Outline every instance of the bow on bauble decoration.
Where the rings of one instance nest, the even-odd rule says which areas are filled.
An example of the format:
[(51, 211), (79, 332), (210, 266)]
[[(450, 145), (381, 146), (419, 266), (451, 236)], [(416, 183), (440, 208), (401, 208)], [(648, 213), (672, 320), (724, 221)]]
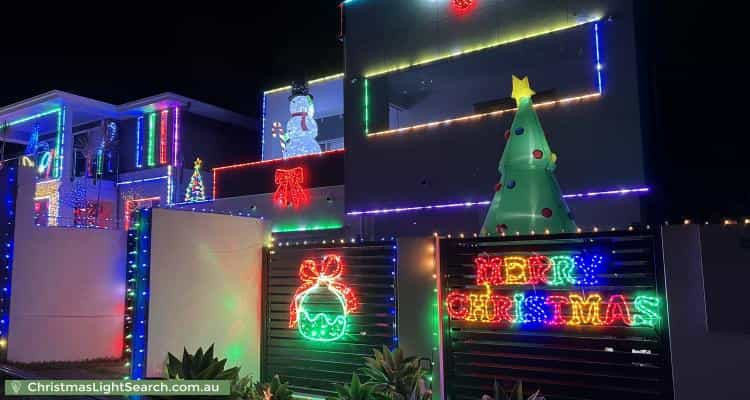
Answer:
[[(293, 299), (290, 305), (290, 311), (289, 328), (296, 328), (300, 322), (301, 315), (304, 311), (304, 299), (309, 292), (319, 287), (327, 287), (337, 298), (342, 305), (343, 319), (350, 313), (356, 311), (359, 307), (359, 302), (353, 290), (344, 283), (340, 281), (344, 266), (340, 256), (334, 255), (325, 255), (320, 264), (313, 259), (306, 259), (300, 264), (299, 275), (302, 282), (295, 292)], [(312, 321), (318, 320), (319, 316), (313, 316)]]

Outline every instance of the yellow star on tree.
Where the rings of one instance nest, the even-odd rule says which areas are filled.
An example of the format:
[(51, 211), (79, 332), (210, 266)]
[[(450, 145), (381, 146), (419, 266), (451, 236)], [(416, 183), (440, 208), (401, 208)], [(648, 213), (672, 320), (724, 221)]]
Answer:
[(520, 79), (514, 75), (512, 77), (512, 83), (513, 87), (511, 97), (515, 99), (517, 104), (520, 104), (520, 100), (527, 97), (529, 98), (535, 94), (535, 93), (531, 88), (527, 77)]

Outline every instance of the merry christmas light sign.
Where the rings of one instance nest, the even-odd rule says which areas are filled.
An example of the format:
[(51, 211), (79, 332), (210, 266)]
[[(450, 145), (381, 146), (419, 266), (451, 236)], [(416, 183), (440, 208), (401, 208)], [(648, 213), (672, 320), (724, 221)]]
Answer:
[(600, 284), (599, 279), (608, 267), (604, 257), (598, 254), (570, 254), (492, 256), (484, 254), (473, 259), (476, 270), (476, 284), (484, 289), (476, 291), (453, 290), (447, 295), (445, 305), (451, 319), (490, 324), (546, 326), (552, 328), (556, 327), (585, 325), (592, 326), (656, 327), (660, 320), (660, 299), (651, 293), (628, 294), (615, 292), (605, 295), (593, 289)]

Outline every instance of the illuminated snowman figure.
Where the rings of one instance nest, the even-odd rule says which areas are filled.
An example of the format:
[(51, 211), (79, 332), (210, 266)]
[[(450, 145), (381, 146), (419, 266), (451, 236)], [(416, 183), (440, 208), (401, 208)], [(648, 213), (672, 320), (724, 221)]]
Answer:
[(284, 149), (284, 158), (292, 157), (321, 152), (321, 149), (316, 140), (318, 129), (314, 116), (315, 110), (313, 100), (306, 83), (302, 82), (294, 82), (292, 89), (292, 94), (289, 99), (291, 117), (287, 123), (285, 135), (282, 137), (285, 142)]

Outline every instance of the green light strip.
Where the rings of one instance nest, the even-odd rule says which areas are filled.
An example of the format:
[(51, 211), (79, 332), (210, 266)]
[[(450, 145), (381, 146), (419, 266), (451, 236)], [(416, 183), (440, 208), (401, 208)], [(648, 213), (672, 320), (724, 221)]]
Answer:
[(155, 135), (156, 115), (155, 113), (151, 113), (148, 120), (149, 124), (148, 131), (148, 144), (147, 165), (150, 167), (155, 165), (155, 142), (156, 138)]
[(328, 230), (341, 229), (343, 226), (343, 224), (339, 222), (322, 222), (324, 223), (312, 224), (301, 224), (297, 225), (291, 224), (285, 224), (277, 225), (272, 228), (272, 233), (279, 233), (298, 232), (313, 231)]
[(54, 161), (53, 177), (58, 178), (62, 178), (63, 156), (64, 129), (65, 119), (65, 109), (64, 107), (59, 110), (57, 114), (57, 131), (55, 148)]
[(45, 116), (56, 113), (58, 113), (62, 110), (59, 108), (55, 108), (41, 113), (36, 114), (13, 121), (8, 124), (8, 126), (12, 126), (16, 125), (21, 124), (28, 121)]
[(364, 118), (365, 134), (369, 134), (369, 101), (370, 103), (369, 96), (369, 80), (364, 78)]

